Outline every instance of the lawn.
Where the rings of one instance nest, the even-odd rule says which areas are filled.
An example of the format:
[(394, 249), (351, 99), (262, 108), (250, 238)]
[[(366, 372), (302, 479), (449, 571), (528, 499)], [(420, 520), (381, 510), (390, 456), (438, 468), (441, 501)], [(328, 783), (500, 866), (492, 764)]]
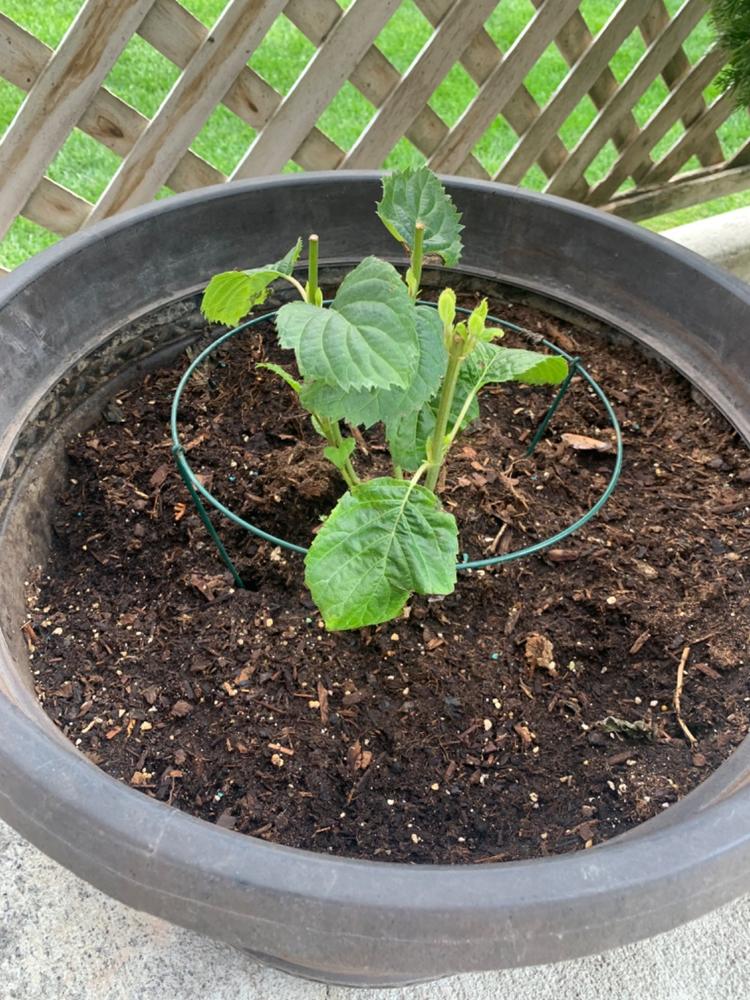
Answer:
[[(146, 115), (153, 115), (178, 75), (177, 68), (137, 36), (131, 40), (105, 82), (106, 87)], [(119, 158), (82, 133), (73, 132), (49, 169), (49, 177), (91, 200), (98, 198), (117, 167)], [(281, 16), (250, 62), (251, 67), (280, 92), (286, 93), (312, 54), (315, 47), (286, 19)], [(254, 131), (222, 106), (213, 113), (191, 147), (225, 173), (231, 173), (253, 137)], [(81, 5), (83, 0), (57, 0), (54, 4), (37, 0), (3, 0), (2, 11), (52, 47), (59, 41)], [(380, 49), (400, 71), (404, 71), (430, 35), (432, 29), (411, 0), (405, 0), (376, 41)], [(349, 148), (373, 113), (370, 104), (347, 82), (318, 124), (340, 146)], [(456, 64), (430, 100), (431, 108), (449, 124), (454, 123), (478, 89), (465, 71)], [(54, 241), (54, 237), (27, 221), (18, 219), (0, 245), (0, 265), (11, 268)], [(507, 49), (534, 11), (529, 0), (503, 0), (485, 26), (502, 48)], [(526, 86), (541, 105), (549, 99), (566, 73), (566, 65), (555, 47), (548, 49), (526, 79)], [(515, 142), (515, 133), (503, 120), (496, 120), (474, 151), (488, 171), (497, 171)], [(750, 191), (663, 216), (646, 224), (659, 230), (750, 203)], [(750, 137), (750, 119), (745, 111), (736, 111), (719, 131), (726, 152), (735, 151)], [(594, 105), (586, 98), (566, 121), (560, 133), (567, 146), (572, 147), (595, 117)], [(611, 67), (619, 81), (625, 78), (645, 50), (640, 33), (634, 32), (617, 53)], [(0, 133), (8, 126), (24, 96), (20, 90), (0, 79)], [(593, 32), (598, 30), (614, 10), (614, 0), (582, 0), (581, 10)], [(667, 95), (667, 87), (659, 79), (644, 95), (634, 110), (638, 123), (644, 123)], [(209, 26), (225, 6), (225, 0), (182, 0), (184, 6)], [(701, 23), (684, 45), (692, 61), (705, 52), (712, 38), (709, 24)], [(404, 138), (385, 161), (389, 168), (422, 161), (421, 154)], [(605, 175), (617, 157), (610, 142), (586, 171), (592, 183)], [(544, 176), (535, 166), (524, 179), (525, 186), (541, 189)], [(657, 155), (665, 152), (681, 132), (675, 126), (656, 148)], [(670, 13), (680, 8), (681, 0), (665, 0)], [(715, 84), (705, 92), (709, 99), (718, 93)], [(686, 165), (688, 169), (698, 165), (695, 160)]]

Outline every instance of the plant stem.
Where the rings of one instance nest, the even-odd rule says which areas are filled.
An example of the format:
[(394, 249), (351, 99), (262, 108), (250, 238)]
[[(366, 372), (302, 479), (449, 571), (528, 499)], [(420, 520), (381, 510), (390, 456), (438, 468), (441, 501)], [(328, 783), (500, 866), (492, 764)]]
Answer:
[(462, 407), (446, 440), (446, 454), (460, 430), (461, 426), (472, 403), (478, 394), (474, 390), (467, 395)]
[(420, 466), (409, 481), (412, 487), (418, 484), (419, 480), (426, 471), (430, 468), (430, 462), (425, 462)]
[(423, 250), (425, 227), (422, 222), (417, 221), (415, 225), (412, 250), (411, 253), (410, 268), (412, 276), (412, 284), (410, 290), (411, 299), (417, 300), (421, 278), (424, 252)]
[[(329, 444), (333, 447), (340, 447), (343, 442), (343, 438), (338, 421), (334, 421), (327, 417), (318, 416), (317, 419), (321, 429)], [(347, 485), (350, 489), (358, 485), (360, 481), (351, 463), (351, 459), (347, 459), (343, 467), (340, 471)]]
[(447, 449), (445, 439), (448, 421), (456, 387), (459, 372), (463, 357), (464, 343), (459, 337), (454, 336), (449, 352), (449, 359), (445, 378), (442, 386), (434, 430), (428, 442), (428, 462), (429, 468), (425, 486), (434, 492)]
[(281, 275), (282, 279), (292, 284), (299, 293), (304, 302), (308, 302), (308, 297), (304, 286), (292, 275)]
[(318, 291), (318, 261), (319, 237), (315, 234), (311, 234), (308, 238), (308, 270), (307, 291), (308, 301), (313, 304), (317, 304), (316, 302)]
[[(340, 426), (339, 421), (330, 421), (332, 434), (333, 443), (334, 447), (340, 447), (343, 442), (343, 437)], [(344, 469), (351, 481), (351, 485), (355, 485), (359, 480), (351, 464), (350, 460), (347, 459)]]

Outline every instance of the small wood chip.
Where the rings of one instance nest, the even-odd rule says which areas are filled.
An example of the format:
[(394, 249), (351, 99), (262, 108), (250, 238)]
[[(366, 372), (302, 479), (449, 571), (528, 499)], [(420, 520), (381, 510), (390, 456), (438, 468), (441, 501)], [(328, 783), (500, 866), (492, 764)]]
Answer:
[(692, 665), (693, 669), (697, 670), (713, 680), (721, 680), (721, 674), (705, 663), (696, 663)]
[(321, 721), (324, 726), (328, 726), (329, 718), (328, 692), (322, 680), (318, 680), (317, 685), (318, 700), (320, 704), (320, 715)]
[(645, 631), (639, 635), (633, 643), (629, 650), (629, 655), (636, 655), (651, 637), (651, 633), (649, 631)]
[(581, 551), (579, 550), (556, 548), (552, 548), (546, 553), (546, 557), (551, 561), (555, 563), (575, 562), (581, 555)]
[(161, 487), (167, 478), (172, 469), (172, 466), (168, 464), (161, 464), (154, 472), (150, 478), (149, 485), (155, 488)]
[(575, 450), (584, 451), (609, 452), (613, 450), (613, 443), (607, 439), (600, 439), (578, 434), (568, 433), (562, 433), (561, 438), (564, 443)]
[(373, 755), (371, 751), (363, 750), (359, 740), (355, 740), (348, 749), (347, 754), (347, 761), (350, 768), (356, 771), (360, 770), (363, 771), (370, 765)]
[(611, 756), (606, 759), (607, 765), (614, 766), (622, 764), (633, 757), (634, 751), (631, 749)]
[(683, 648), (681, 657), (678, 666), (676, 683), (673, 698), (673, 703), (677, 721), (692, 747), (698, 742), (682, 718), (681, 707), (681, 697), (684, 681), (684, 672), (690, 651), (690, 646), (688, 645)]
[(158, 699), (160, 691), (159, 685), (150, 685), (141, 692), (144, 699), (149, 705), (153, 706)]
[(534, 739), (534, 735), (525, 724), (518, 723), (513, 726), (514, 731), (521, 739), (524, 745), (530, 745)]
[(554, 649), (552, 643), (546, 636), (532, 632), (526, 637), (524, 651), (525, 656), (532, 675), (536, 668), (547, 670), (553, 677), (558, 676), (554, 660)]

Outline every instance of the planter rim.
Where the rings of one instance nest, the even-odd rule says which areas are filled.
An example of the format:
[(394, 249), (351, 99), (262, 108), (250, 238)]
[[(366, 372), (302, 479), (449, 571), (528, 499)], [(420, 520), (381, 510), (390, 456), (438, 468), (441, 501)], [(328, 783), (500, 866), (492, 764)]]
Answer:
[[(209, 201), (230, 198), (245, 190), (267, 189), (271, 192), (297, 186), (316, 188), (351, 178), (379, 182), (387, 171), (346, 169), (270, 175), (244, 180), (220, 183), (175, 195), (121, 212), (76, 232), (38, 253), (12, 270), (0, 283), (0, 308), (40, 274), (92, 244), (131, 226), (141, 219), (178, 213), (186, 208)], [(693, 251), (658, 233), (596, 208), (558, 196), (521, 188), (500, 182), (468, 179), (458, 175), (441, 175), (441, 180), (455, 190), (484, 190), (489, 194), (512, 193), (513, 198), (546, 205), (557, 205), (572, 217), (595, 219), (599, 225), (632, 235), (634, 229), (639, 232), (644, 243), (650, 244), (691, 265), (699, 263), (702, 271), (732, 291), (743, 294), (750, 303), (750, 285)], [(460, 265), (449, 270), (457, 272), (464, 270), (479, 274), (476, 268), (464, 269)]]
[[(263, 917), (257, 899), (280, 893), (323, 911), (344, 937), (361, 938), (365, 935), (348, 927), (347, 906), (362, 907), (384, 940), (457, 945), (463, 940), (497, 941), (499, 920), (507, 937), (531, 913), (550, 953), (563, 934), (565, 914), (572, 901), (590, 903), (603, 897), (622, 897), (628, 901), (622, 913), (608, 919), (610, 924), (628, 925), (631, 941), (641, 904), (649, 900), (648, 912), (696, 915), (720, 897), (729, 898), (742, 870), (750, 867), (750, 778), (746, 777), (750, 738), (700, 786), (671, 810), (593, 849), (543, 858), (486, 865), (421, 865), (353, 859), (279, 845), (226, 830), (157, 801), (107, 775), (71, 745), (64, 747), (52, 731), (34, 722), (44, 715), (40, 705), (20, 709), (0, 691), (0, 813), (46, 844), (67, 857), (80, 856), (80, 870), (86, 870), (85, 857), (93, 854), (100, 869), (148, 889), (150, 868), (162, 864), (170, 873), (170, 887), (158, 886), (160, 894), (178, 899), (195, 899), (199, 891), (202, 907)], [(163, 224), (185, 208), (234, 198), (246, 192), (270, 192), (290, 188), (311, 191), (343, 181), (379, 182), (382, 173), (371, 170), (273, 176), (206, 188), (131, 210), (76, 234), (25, 263), (0, 282), (0, 310), (32, 282), (95, 244), (100, 244), (145, 220), (160, 219)], [(750, 286), (668, 239), (587, 206), (493, 182), (445, 178), (451, 189), (542, 206), (554, 205), (560, 215), (606, 228), (701, 273), (750, 309)], [(71, 816), (91, 833), (81, 845), (64, 838), (57, 820)], [(181, 892), (180, 874), (200, 869), (201, 884)], [(111, 845), (119, 846), (129, 860), (125, 876), (118, 871), (119, 856)], [(0, 632), (0, 658), (13, 659), (4, 636)], [(567, 941), (569, 949), (579, 955), (592, 947)], [(549, 928), (538, 917), (544, 906), (553, 914)], [(451, 269), (488, 277), (479, 266)], [(255, 892), (253, 904), (238, 894), (238, 888)], [(590, 919), (592, 934), (601, 920), (593, 907)], [(467, 958), (466, 969), (493, 967)], [(707, 785), (718, 792), (709, 801), (701, 790)], [(684, 885), (694, 879), (689, 907)], [(405, 918), (409, 913), (423, 920), (411, 926)], [(681, 805), (693, 802), (698, 807), (688, 814)], [(460, 915), (464, 920), (455, 930), (452, 923)], [(643, 933), (653, 933), (656, 917)], [(388, 917), (403, 917), (389, 927)]]

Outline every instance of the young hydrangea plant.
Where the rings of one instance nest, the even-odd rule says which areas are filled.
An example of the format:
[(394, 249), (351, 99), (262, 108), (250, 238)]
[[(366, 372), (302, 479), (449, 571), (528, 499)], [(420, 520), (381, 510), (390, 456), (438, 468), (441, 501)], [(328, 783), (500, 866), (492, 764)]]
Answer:
[[(276, 265), (215, 275), (206, 290), (201, 308), (207, 319), (233, 326), (266, 297), (273, 280), (290, 281), (301, 297), (278, 310), (276, 323), (280, 347), (294, 352), (299, 379), (278, 365), (263, 365), (285, 380), (309, 414), (315, 429), (327, 443), (322, 452), (340, 472), (348, 488), (316, 534), (305, 560), (306, 582), (329, 630), (356, 629), (398, 617), (412, 594), (445, 595), (455, 590), (458, 531), (455, 517), (442, 508), (437, 492), (441, 469), (457, 435), (479, 416), (478, 393), (487, 384), (513, 381), (536, 385), (561, 383), (568, 371), (563, 357), (500, 347), (494, 342), (503, 332), (487, 326), (487, 300), (483, 300), (466, 319), (457, 319), (455, 291), (447, 287), (440, 293), (437, 308), (417, 303), (425, 255), (435, 255), (448, 267), (456, 265), (462, 252), (460, 215), (437, 177), (425, 167), (398, 172), (384, 179), (382, 200), (376, 205), (379, 217), (410, 256), (404, 279), (391, 264), (370, 255), (345, 276), (330, 306), (324, 307), (318, 283), (318, 236), (309, 237), (308, 276), (304, 287), (292, 273), (301, 251), (301, 239)], [(360, 480), (355, 469), (356, 438), (342, 434), (341, 423), (366, 429), (382, 423), (393, 464), (393, 475)]]

